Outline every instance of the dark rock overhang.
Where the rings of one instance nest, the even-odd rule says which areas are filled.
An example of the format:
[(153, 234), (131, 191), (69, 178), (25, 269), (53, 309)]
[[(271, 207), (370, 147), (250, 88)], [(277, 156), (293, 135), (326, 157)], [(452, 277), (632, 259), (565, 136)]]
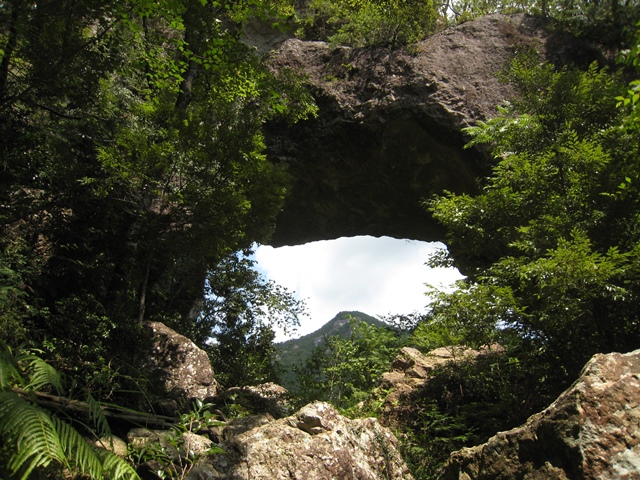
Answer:
[(269, 159), (286, 163), (293, 178), (293, 185), (285, 205), (277, 220), (275, 235), (270, 243), (274, 246), (300, 244), (317, 240), (359, 235), (388, 236), (430, 241), (443, 239), (441, 230), (422, 205), (425, 199), (446, 191), (474, 193), (491, 169), (491, 159), (483, 151), (463, 148), (467, 141), (463, 129), (493, 116), (497, 106), (515, 96), (512, 87), (499, 81), (498, 73), (517, 52), (527, 48), (535, 48), (545, 57), (557, 63), (576, 62), (575, 52), (592, 57), (595, 50), (571, 48), (571, 42), (561, 42), (547, 31), (540, 19), (521, 14), (509, 16), (492, 15), (459, 25), (433, 36), (406, 50), (333, 48), (323, 42), (309, 42), (293, 39), (285, 41), (272, 58), (273, 68), (288, 67), (303, 72), (319, 107), (319, 116), (293, 125), (272, 123), (265, 126)]

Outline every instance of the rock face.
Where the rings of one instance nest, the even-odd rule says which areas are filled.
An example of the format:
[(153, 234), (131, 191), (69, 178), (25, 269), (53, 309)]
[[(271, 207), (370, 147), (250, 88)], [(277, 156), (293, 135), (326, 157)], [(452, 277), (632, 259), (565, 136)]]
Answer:
[(328, 403), (316, 402), (305, 407), (292, 416), (276, 421), (267, 416), (248, 417), (231, 424), (222, 431), (223, 441), (221, 446), (228, 454), (212, 456), (210, 462), (217, 475), (210, 478), (223, 478), (265, 480), (315, 480), (338, 479), (344, 480), (411, 479), (412, 477), (397, 450), (397, 441), (390, 431), (371, 418), (350, 420), (342, 416)]
[(436, 367), (451, 361), (474, 358), (478, 356), (480, 352), (471, 349), (460, 347), (443, 347), (433, 350), (426, 354), (421, 353), (419, 350), (411, 347), (403, 347), (398, 355), (394, 360), (392, 364), (392, 370), (382, 375), (382, 388), (389, 388), (393, 387), (399, 388), (403, 385), (409, 387), (421, 384), (428, 378), (430, 372)]
[(217, 384), (210, 361), (206, 353), (194, 344), (191, 340), (159, 322), (149, 322), (148, 326), (153, 332), (153, 341), (154, 345), (151, 362), (162, 388), (160, 394), (180, 403), (192, 399), (204, 400), (217, 394)]
[(402, 424), (411, 424), (415, 419), (417, 412), (415, 403), (412, 399), (412, 393), (428, 382), (431, 372), (437, 367), (453, 361), (459, 361), (475, 359), (480, 356), (501, 353), (504, 349), (498, 344), (481, 351), (456, 346), (439, 348), (424, 354), (415, 348), (403, 347), (393, 362), (391, 371), (383, 374), (380, 389), (386, 393), (382, 405), (381, 421), (387, 426), (395, 428)]
[(271, 61), (274, 68), (287, 67), (303, 72), (320, 109), (318, 118), (291, 125), (271, 124), (266, 127), (268, 152), (272, 160), (286, 163), (295, 180), (287, 202), (277, 222), (274, 246), (355, 235), (384, 235), (422, 240), (441, 239), (441, 233), (420, 204), (423, 199), (447, 189), (458, 193), (476, 191), (476, 179), (489, 172), (489, 162), (485, 155), (474, 149), (462, 150), (466, 141), (462, 129), (494, 114), (496, 106), (515, 95), (510, 86), (500, 83), (496, 75), (517, 51), (527, 46), (534, 46), (553, 61), (592, 59), (596, 54), (582, 48), (578, 57), (570, 41), (562, 41), (563, 49), (557, 48), (559, 41), (548, 33), (538, 20), (522, 15), (491, 15), (455, 27), (424, 40), (408, 51), (391, 51), (387, 49), (332, 49), (325, 42), (308, 42), (292, 39), (283, 43)]
[(640, 349), (628, 354), (595, 355), (585, 367), (580, 378), (544, 411), (531, 417), (523, 426), (494, 436), (486, 444), (455, 452), (445, 466), (442, 478), (446, 480), (519, 479), (578, 479), (619, 480), (640, 478)]
[[(154, 472), (176, 470), (188, 480), (221, 479), (250, 480), (411, 480), (412, 477), (397, 450), (397, 440), (390, 431), (372, 418), (351, 420), (341, 416), (330, 404), (318, 402), (306, 406), (292, 416), (277, 420), (267, 414), (250, 416), (231, 421), (225, 426), (210, 426), (208, 436), (182, 431), (171, 432), (138, 428), (131, 430), (127, 436), (130, 449), (144, 461), (138, 468), (145, 478), (159, 478)], [(223, 453), (209, 454), (212, 447), (218, 453), (222, 447)], [(160, 455), (145, 455), (153, 451), (163, 453)], [(206, 430), (206, 426), (201, 425), (198, 434)]]
[(276, 418), (282, 418), (292, 413), (292, 409), (289, 402), (290, 398), (289, 392), (283, 387), (274, 383), (271, 382), (254, 386), (232, 387), (225, 390), (210, 401), (216, 404), (225, 404), (232, 403), (247, 412), (254, 413), (266, 413)]

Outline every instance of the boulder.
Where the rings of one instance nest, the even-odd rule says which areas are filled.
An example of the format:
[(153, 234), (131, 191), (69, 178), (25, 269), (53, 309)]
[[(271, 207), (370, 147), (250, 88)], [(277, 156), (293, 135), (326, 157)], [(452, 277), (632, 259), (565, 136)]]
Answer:
[(410, 424), (415, 421), (415, 417), (418, 413), (412, 394), (429, 381), (429, 376), (434, 369), (453, 361), (459, 361), (475, 359), (481, 356), (499, 354), (504, 350), (502, 346), (495, 344), (481, 350), (475, 350), (459, 346), (441, 347), (424, 354), (412, 347), (403, 347), (393, 362), (391, 371), (383, 374), (380, 386), (376, 397), (384, 391), (384, 398), (381, 411), (381, 420), (384, 425), (395, 428), (402, 424)]
[(272, 246), (301, 244), (310, 241), (358, 235), (383, 235), (420, 240), (443, 240), (442, 232), (421, 205), (423, 199), (447, 189), (457, 193), (477, 191), (477, 179), (490, 172), (491, 160), (483, 151), (462, 148), (468, 139), (462, 129), (496, 114), (496, 107), (516, 95), (511, 86), (500, 82), (497, 74), (518, 51), (530, 47), (538, 49), (542, 56), (558, 63), (568, 61), (586, 63), (600, 56), (594, 49), (575, 46), (571, 39), (558, 39), (541, 20), (521, 14), (509, 16), (496, 14), (476, 19), (446, 30), (403, 50), (380, 48), (353, 49), (344, 47), (334, 48), (324, 42), (289, 39), (280, 46), (269, 62), (274, 69), (289, 68), (303, 73), (319, 108), (319, 116), (293, 125), (274, 122), (265, 125), (269, 159), (286, 164), (295, 181), (277, 221)]
[[(397, 449), (397, 438), (374, 418), (351, 420), (341, 415), (330, 404), (318, 402), (306, 406), (291, 416), (277, 420), (268, 414), (247, 416), (229, 422), (222, 427), (202, 428), (196, 432), (166, 431), (137, 428), (130, 431), (127, 436), (129, 447), (142, 460), (137, 470), (146, 478), (158, 478), (158, 471), (175, 471), (189, 480), (215, 479), (254, 480), (325, 480), (329, 479), (354, 480), (409, 480), (413, 479)], [(216, 452), (222, 449), (224, 453), (210, 453), (213, 447)]]
[(348, 479), (370, 480), (385, 479), (408, 479), (412, 478), (397, 449), (397, 440), (389, 430), (373, 418), (350, 420), (341, 415), (328, 403), (316, 402), (305, 407), (292, 416), (276, 420), (267, 415), (248, 417), (232, 422), (223, 430), (221, 447), (228, 453), (209, 458), (210, 472), (218, 472), (221, 478), (264, 480), (305, 480)]
[(112, 435), (106, 435), (96, 439), (88, 440), (89, 443), (96, 447), (104, 449), (120, 457), (125, 458), (127, 457), (128, 453), (127, 443), (122, 439), (116, 436)]
[(442, 480), (523, 479), (557, 479), (616, 480), (640, 478), (640, 349), (627, 354), (616, 353), (595, 355), (587, 364), (578, 380), (545, 410), (529, 418), (523, 426), (496, 435), (483, 445), (454, 452), (444, 467)]
[(236, 411), (239, 409), (249, 414), (260, 414), (265, 413), (269, 414), (275, 418), (282, 418), (293, 413), (289, 402), (290, 396), (289, 392), (283, 387), (272, 382), (269, 383), (261, 384), (255, 386), (233, 387), (227, 389), (214, 398), (207, 401), (224, 410), (224, 405), (231, 404)]
[[(150, 362), (158, 381), (156, 387), (160, 396), (167, 399), (175, 404), (173, 409), (189, 400), (196, 399), (202, 400), (216, 395), (218, 387), (208, 355), (188, 338), (176, 332), (160, 322), (148, 322), (148, 327), (153, 331), (153, 350)], [(167, 406), (167, 410), (172, 410), (171, 406)]]
[(206, 461), (211, 453), (211, 449), (215, 447), (213, 441), (206, 436), (189, 431), (169, 430), (151, 430), (144, 428), (135, 428), (128, 432), (127, 437), (131, 458), (136, 458), (138, 462), (136, 469), (143, 479), (157, 479), (166, 478), (168, 472), (174, 472), (181, 478), (189, 478), (193, 480), (215, 471), (209, 467)]
[[(431, 351), (425, 354), (414, 348), (410, 347), (403, 347), (392, 363), (392, 369), (390, 372), (383, 374), (382, 381), (383, 388), (395, 387), (401, 384), (413, 385), (422, 384), (428, 377), (430, 372), (438, 366), (454, 360), (462, 360), (476, 357), (482, 352), (467, 348), (456, 346), (450, 347), (442, 347)], [(498, 348), (494, 346), (494, 350)]]

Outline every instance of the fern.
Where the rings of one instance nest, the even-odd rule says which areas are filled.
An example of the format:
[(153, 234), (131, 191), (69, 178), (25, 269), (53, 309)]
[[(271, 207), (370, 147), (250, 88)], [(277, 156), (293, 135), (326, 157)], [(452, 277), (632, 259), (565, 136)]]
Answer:
[(86, 400), (89, 407), (89, 412), (90, 418), (93, 423), (93, 430), (99, 439), (106, 436), (111, 436), (111, 431), (107, 420), (100, 403), (94, 399), (92, 395), (88, 394)]
[(109, 479), (124, 479), (139, 480), (139, 476), (133, 467), (122, 459), (109, 451), (102, 449), (97, 449), (96, 454), (101, 460), (105, 477)]
[(0, 339), (0, 389), (4, 390), (8, 388), (13, 384), (24, 384), (25, 382), (20, 372), (20, 369), (15, 359), (12, 354), (11, 349)]
[[(107, 451), (93, 447), (69, 424), (50, 414), (11, 389), (17, 387), (31, 393), (50, 384), (61, 392), (62, 384), (59, 373), (38, 356), (31, 353), (14, 356), (10, 348), (0, 341), (0, 442), (9, 448), (8, 468), (15, 477), (21, 480), (27, 480), (35, 469), (58, 465), (94, 479), (106, 478), (116, 480), (139, 480), (137, 473), (126, 461)], [(98, 402), (89, 396), (91, 416), (98, 434), (109, 433), (109, 427)], [(27, 366), (24, 370), (20, 366)]]
[(39, 357), (33, 354), (29, 354), (22, 358), (20, 362), (28, 364), (26, 369), (29, 377), (29, 382), (26, 386), (25, 389), (29, 391), (38, 391), (48, 385), (53, 386), (59, 394), (63, 391), (61, 376), (57, 370)]
[(134, 469), (122, 459), (107, 451), (94, 448), (86, 442), (76, 430), (66, 423), (61, 420), (54, 418), (54, 422), (59, 433), (62, 445), (66, 455), (71, 463), (71, 467), (75, 469), (79, 472), (94, 478), (99, 478), (103, 476), (110, 479), (122, 478), (137, 479), (138, 477)]
[(68, 464), (55, 427), (51, 417), (42, 410), (26, 401), (13, 392), (0, 391), (0, 435), (7, 443), (15, 448), (15, 454), (9, 459), (8, 466), (14, 473), (21, 473), (21, 480), (27, 479), (31, 472), (38, 467), (45, 467), (54, 461), (63, 465)]

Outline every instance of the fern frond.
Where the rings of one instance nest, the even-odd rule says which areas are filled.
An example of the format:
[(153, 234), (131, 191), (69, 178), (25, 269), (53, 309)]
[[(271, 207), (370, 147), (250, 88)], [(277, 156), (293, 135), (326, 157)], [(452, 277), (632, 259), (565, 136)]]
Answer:
[(107, 478), (111, 480), (140, 480), (136, 470), (123, 459), (104, 449), (96, 448), (91, 445), (70, 425), (59, 419), (53, 417), (53, 421), (59, 433), (63, 449), (67, 457), (70, 461), (71, 467), (75, 469), (80, 473), (87, 475), (94, 479), (103, 478)]
[(93, 424), (93, 430), (96, 435), (99, 438), (111, 436), (111, 430), (106, 417), (104, 414), (101, 403), (95, 400), (92, 395), (88, 394), (86, 399), (89, 407), (89, 412), (90, 418)]
[(53, 386), (59, 394), (63, 391), (62, 380), (59, 372), (45, 361), (36, 355), (26, 355), (22, 361), (27, 363), (26, 371), (28, 372), (30, 380), (25, 389), (32, 391), (37, 391), (42, 389), (42, 387), (49, 385)]
[(102, 462), (105, 476), (110, 479), (135, 480), (141, 480), (133, 467), (123, 459), (108, 451), (103, 449), (97, 449), (96, 453), (100, 458)]
[(42, 410), (26, 401), (13, 392), (0, 391), (0, 437), (5, 442), (15, 447), (15, 452), (9, 460), (8, 467), (16, 474), (20, 471), (22, 480), (27, 479), (31, 472), (38, 467), (44, 467), (55, 461), (66, 466), (66, 459), (55, 427), (50, 417)]
[[(59, 373), (39, 357), (30, 353), (23, 352), (17, 358), (4, 343), (0, 341), (0, 444), (8, 445), (11, 453), (7, 466), (11, 472), (22, 480), (26, 480), (36, 468), (48, 466), (54, 463), (95, 479), (107, 478), (111, 480), (139, 480), (137, 473), (126, 461), (105, 450), (93, 448), (71, 425), (56, 417), (50, 415), (15, 392), (7, 389), (17, 384), (31, 391), (36, 391), (47, 385), (52, 385), (60, 392), (62, 388), (62, 382)], [(92, 420), (100, 436), (110, 434), (110, 428), (99, 403), (92, 396), (87, 397)], [(27, 384), (21, 376), (23, 364), (30, 380)]]
[(101, 478), (103, 473), (103, 467), (101, 462), (93, 447), (69, 424), (53, 416), (52, 421), (59, 435), (61, 446), (65, 455), (69, 462), (71, 468), (83, 474), (88, 475), (93, 478)]
[(5, 390), (14, 384), (23, 385), (26, 383), (22, 376), (18, 365), (14, 357), (10, 348), (0, 339), (0, 389)]

